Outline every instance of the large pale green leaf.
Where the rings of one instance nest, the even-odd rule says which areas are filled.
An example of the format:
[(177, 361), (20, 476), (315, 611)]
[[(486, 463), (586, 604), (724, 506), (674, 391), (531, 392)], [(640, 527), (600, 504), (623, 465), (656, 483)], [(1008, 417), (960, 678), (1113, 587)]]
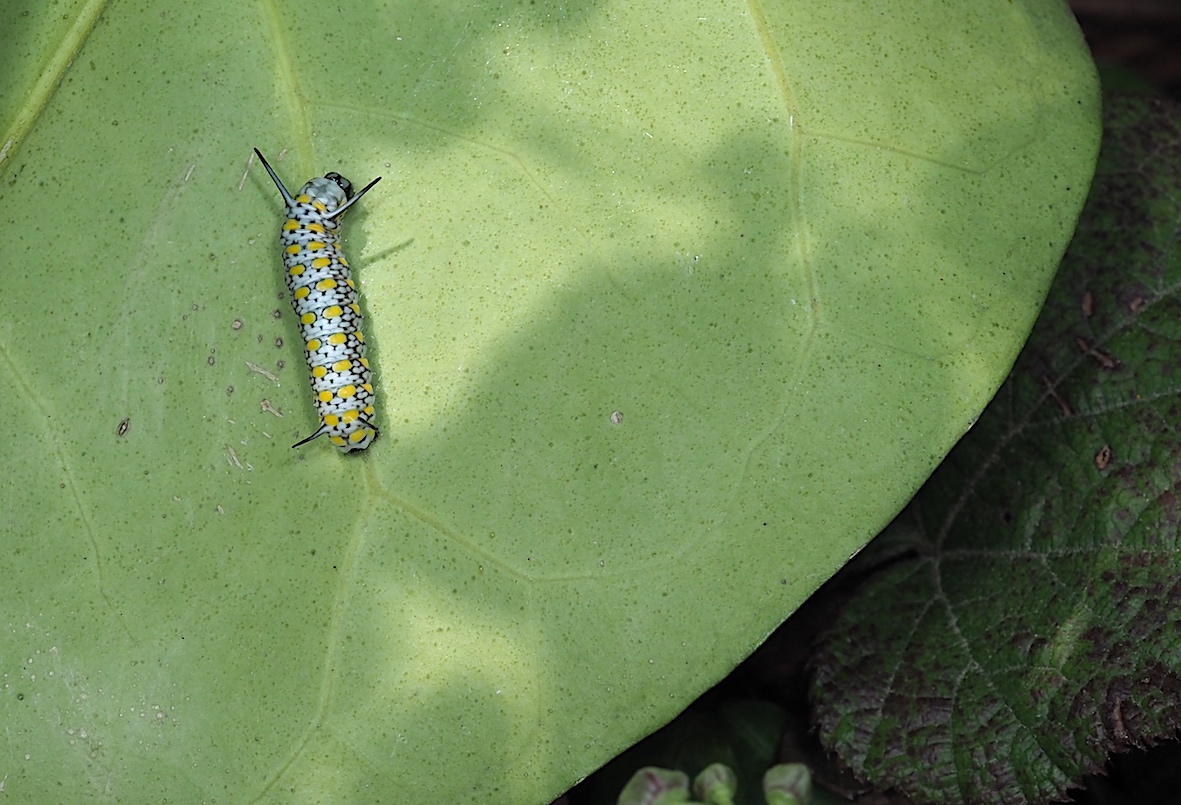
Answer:
[[(0, 491), (4, 586), (0, 598), (0, 784), (19, 801), (543, 802), (673, 714), (725, 672), (898, 510), (977, 414), (1003, 377), (1037, 312), (1086, 190), (1098, 139), (1095, 77), (1075, 24), (1061, 2), (934, 2), (653, 3), (177, 4), (150, 2), (16, 7), (6, 12), (0, 107), (7, 327), (0, 337), (9, 474)], [(385, 175), (345, 225), (345, 246), (363, 287), (384, 435), (363, 457), (343, 457), (325, 443), (288, 448), (315, 427), (294, 320), (287, 310), (276, 245), (281, 202), (250, 148), (266, 152), (290, 186), (333, 168), (360, 182)]]

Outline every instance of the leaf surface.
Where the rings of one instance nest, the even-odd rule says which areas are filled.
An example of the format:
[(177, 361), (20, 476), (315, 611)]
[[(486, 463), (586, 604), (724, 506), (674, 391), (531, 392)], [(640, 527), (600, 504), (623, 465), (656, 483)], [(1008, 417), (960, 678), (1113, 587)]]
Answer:
[[(1078, 29), (1061, 2), (921, 2), (883, 15), (876, 3), (600, 3), (345, 4), (83, 4), (12, 15), (14, 50), (39, 63), (0, 75), (7, 315), (0, 356), (9, 402), (3, 437), (15, 470), (0, 489), (6, 579), (0, 612), (4, 785), (16, 800), (545, 802), (674, 714), (726, 672), (901, 508), (995, 391), (1030, 328), (1082, 202), (1098, 139), (1096, 79)], [(344, 222), (344, 248), (361, 286), (383, 436), (364, 456), (344, 457), (323, 443), (289, 449), (316, 427), (295, 323), (288, 309), (276, 245), (282, 203), (250, 149), (264, 151), (290, 187), (333, 169), (360, 183), (384, 176)]]

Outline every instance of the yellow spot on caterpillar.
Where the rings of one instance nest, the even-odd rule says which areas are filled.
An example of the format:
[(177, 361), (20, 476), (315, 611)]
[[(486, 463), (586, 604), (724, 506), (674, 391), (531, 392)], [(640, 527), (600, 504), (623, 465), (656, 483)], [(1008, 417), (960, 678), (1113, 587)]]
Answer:
[(354, 288), (354, 290), (356, 286), (351, 278), (346, 278), (345, 282), (349, 286), (347, 287)]
[(365, 383), (361, 385), (363, 389), (371, 394), (373, 393), (373, 389), (370, 383)]
[(327, 211), (327, 207), (323, 203), (319, 201), (313, 202), (313, 207), (317, 210), (322, 213)]
[(365, 340), (364, 336), (362, 332), (358, 330), (354, 334), (359, 343), (360, 341), (362, 344)]
[(343, 387), (338, 390), (337, 395), (342, 399), (349, 399), (356, 395), (356, 387), (350, 384)]
[(299, 222), (294, 219), (289, 219), (284, 222), (283, 229), (285, 231), (289, 231), (300, 228)]
[(297, 276), (303, 273), (304, 269), (304, 265), (297, 265), (292, 266), (289, 270), (289, 274), (293, 276)]
[(305, 346), (308, 352), (315, 352), (319, 350), (321, 346), (321, 341), (318, 339), (311, 339), (307, 341)]
[(322, 366), (314, 366), (311, 372), (312, 376), (316, 378), (322, 378), (326, 376), (327, 372), (326, 367)]
[(352, 368), (352, 361), (348, 359), (342, 359), (342, 360), (335, 362), (332, 367), (333, 371), (340, 373), (346, 372)]
[(355, 410), (349, 410), (344, 412), (342, 419), (345, 423), (350, 423), (357, 420), (359, 417), (359, 412)]
[(290, 244), (285, 250), (287, 254), (294, 255), (299, 253), (301, 249), (300, 244)]
[(369, 364), (367, 358), (361, 358), (359, 359), (362, 366), (367, 369), (369, 368)]
[(300, 319), (301, 323), (306, 324), (304, 325), (313, 323), (316, 319), (315, 313), (311, 312), (307, 312), (302, 315)]
[(326, 244), (321, 241), (310, 241), (307, 245), (308, 249), (312, 251), (322, 250), (326, 248)]
[(307, 194), (302, 194), (294, 198), (295, 202), (307, 204), (311, 202), (311, 197)]
[(329, 277), (317, 283), (316, 288), (321, 291), (325, 291), (333, 289), (337, 287), (337, 283), (335, 279)]
[(307, 229), (312, 232), (321, 234), (325, 232), (325, 228), (321, 224), (312, 222), (307, 225)]
[(355, 314), (360, 315), (359, 305), (355, 303), (351, 303), (349, 306), (350, 308)]
[(357, 443), (365, 439), (368, 435), (368, 429), (362, 430), (355, 431), (349, 435), (349, 440), (355, 443)]
[(365, 407), (364, 411), (367, 415), (372, 416), (374, 415), (374, 409), (372, 405), (369, 405)]
[(312, 268), (317, 269), (321, 269), (326, 268), (331, 265), (331, 259), (324, 257), (312, 259)]
[(347, 268), (348, 264), (344, 257), (340, 255), (339, 260), (339, 261), (342, 266)]
[(345, 441), (341, 436), (331, 435), (329, 438), (332, 443), (338, 447), (342, 447), (345, 446)]
[(319, 392), (317, 396), (318, 400), (326, 403), (331, 401), (333, 397), (333, 393), (329, 390), (325, 390)]
[(336, 345), (341, 345), (347, 342), (347, 336), (343, 333), (334, 333), (328, 337), (329, 344)]
[(325, 318), (337, 318), (342, 316), (343, 312), (341, 307), (337, 305), (332, 305), (325, 309), (323, 313)]
[(339, 417), (333, 414), (328, 414), (323, 417), (323, 423), (330, 427), (334, 427), (338, 425), (340, 421)]
[(303, 299), (307, 297), (310, 292), (310, 288), (305, 286), (297, 289), (294, 294), (294, 299)]

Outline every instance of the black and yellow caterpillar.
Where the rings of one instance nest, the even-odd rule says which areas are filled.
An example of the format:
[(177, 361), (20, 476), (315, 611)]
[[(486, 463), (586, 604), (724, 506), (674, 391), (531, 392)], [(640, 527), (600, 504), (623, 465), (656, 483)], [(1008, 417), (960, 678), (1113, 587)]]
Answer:
[(254, 151), (280, 191), (287, 207), (280, 234), (286, 281), (300, 325), (320, 426), (314, 433), (292, 446), (296, 448), (324, 434), (343, 452), (364, 450), (377, 438), (371, 369), (368, 364), (357, 290), (338, 242), (341, 215), (381, 179), (376, 178), (354, 196), (350, 181), (334, 171), (308, 181), (293, 198), (259, 150)]

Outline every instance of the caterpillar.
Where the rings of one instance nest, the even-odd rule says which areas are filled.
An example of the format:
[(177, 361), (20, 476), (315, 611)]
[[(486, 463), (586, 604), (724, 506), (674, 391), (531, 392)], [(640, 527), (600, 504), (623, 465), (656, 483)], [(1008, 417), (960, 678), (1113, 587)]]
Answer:
[(354, 195), (350, 181), (334, 171), (308, 181), (293, 198), (258, 148), (253, 149), (280, 192), (286, 205), (285, 219), (279, 231), (285, 277), (299, 321), (314, 399), (321, 424), (315, 432), (291, 446), (297, 448), (324, 434), (344, 453), (366, 449), (380, 434), (375, 424), (374, 394), (362, 326), (358, 292), (338, 242), (341, 215), (381, 179), (376, 178)]

